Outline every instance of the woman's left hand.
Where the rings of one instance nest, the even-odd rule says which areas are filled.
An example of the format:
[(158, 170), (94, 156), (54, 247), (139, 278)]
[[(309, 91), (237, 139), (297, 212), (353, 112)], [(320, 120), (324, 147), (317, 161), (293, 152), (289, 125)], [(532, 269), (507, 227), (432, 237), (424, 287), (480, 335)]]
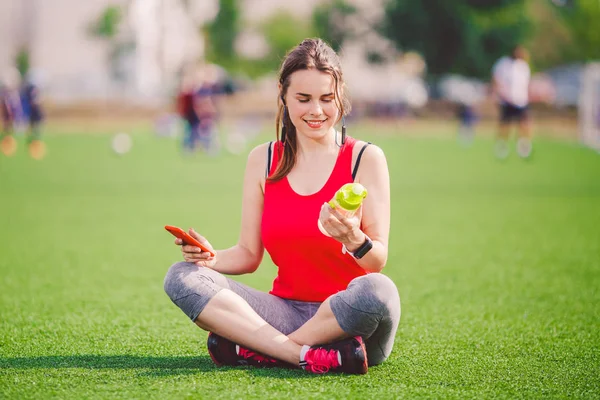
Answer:
[(364, 234), (360, 229), (360, 225), (362, 217), (362, 205), (357, 211), (353, 217), (345, 217), (337, 210), (331, 207), (328, 203), (324, 203), (321, 208), (319, 219), (322, 226), (329, 235), (343, 244), (346, 245), (356, 242), (362, 243), (364, 240)]

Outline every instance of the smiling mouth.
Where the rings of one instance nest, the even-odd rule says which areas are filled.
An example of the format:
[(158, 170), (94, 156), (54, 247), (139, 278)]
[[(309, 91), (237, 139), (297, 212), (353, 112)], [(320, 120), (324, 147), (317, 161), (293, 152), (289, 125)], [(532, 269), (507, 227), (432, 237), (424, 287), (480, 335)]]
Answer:
[(327, 119), (323, 120), (304, 120), (304, 122), (306, 122), (309, 127), (314, 129), (322, 127), (322, 126), (325, 122)]

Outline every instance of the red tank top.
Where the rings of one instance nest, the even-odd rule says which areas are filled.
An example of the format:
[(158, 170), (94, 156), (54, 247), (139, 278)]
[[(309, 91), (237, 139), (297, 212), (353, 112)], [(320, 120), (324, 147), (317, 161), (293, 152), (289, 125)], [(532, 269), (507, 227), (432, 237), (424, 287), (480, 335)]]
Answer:
[[(265, 185), (264, 204), (261, 227), (261, 236), (264, 245), (278, 269), (278, 274), (273, 283), (272, 294), (284, 298), (304, 301), (321, 302), (331, 295), (347, 288), (351, 280), (366, 273), (349, 254), (342, 254), (342, 246), (340, 242), (321, 233), (318, 227), (318, 219), (323, 203), (329, 201), (337, 190), (344, 184), (352, 182), (352, 154), (356, 139), (347, 136), (345, 144), (341, 147), (333, 170), (326, 183), (318, 192), (306, 196), (297, 194), (291, 187), (286, 177), (276, 182), (267, 181)], [(271, 174), (275, 171), (282, 146), (280, 142), (276, 142), (274, 146)]]

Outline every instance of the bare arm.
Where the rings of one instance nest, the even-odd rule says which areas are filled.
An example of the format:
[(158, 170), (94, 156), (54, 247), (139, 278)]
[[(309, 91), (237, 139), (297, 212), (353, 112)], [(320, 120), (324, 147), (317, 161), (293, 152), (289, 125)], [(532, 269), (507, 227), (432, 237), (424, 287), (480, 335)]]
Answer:
[(356, 261), (361, 267), (370, 272), (380, 272), (384, 267), (387, 261), (390, 224), (390, 188), (389, 173), (385, 156), (383, 152), (378, 146), (370, 145), (364, 152), (356, 180), (368, 189), (368, 194), (356, 216), (351, 218), (344, 218), (339, 215), (325, 203), (321, 210), (320, 220), (331, 235), (343, 244), (349, 251), (354, 252), (365, 242), (367, 236), (373, 241), (373, 248), (363, 257)]
[(379, 147), (372, 145), (365, 150), (356, 180), (368, 189), (368, 197), (363, 201), (361, 226), (363, 231), (359, 230), (344, 244), (349, 251), (354, 251), (364, 243), (366, 234), (373, 242), (373, 248), (362, 258), (355, 261), (367, 271), (379, 272), (385, 267), (388, 255), (388, 246), (390, 227), (390, 181), (387, 161), (383, 152)]
[[(266, 144), (254, 148), (248, 156), (243, 187), (241, 228), (238, 243), (230, 248), (216, 251), (216, 257), (212, 259), (205, 253), (198, 252), (199, 249), (193, 246), (181, 246), (186, 261), (194, 262), (201, 266), (205, 266), (224, 274), (237, 275), (254, 272), (259, 266), (264, 254), (264, 248), (261, 238), (261, 223), (264, 200), (262, 185), (266, 158)], [(207, 242), (204, 238), (198, 235), (199, 240)], [(177, 239), (175, 244), (181, 244)]]

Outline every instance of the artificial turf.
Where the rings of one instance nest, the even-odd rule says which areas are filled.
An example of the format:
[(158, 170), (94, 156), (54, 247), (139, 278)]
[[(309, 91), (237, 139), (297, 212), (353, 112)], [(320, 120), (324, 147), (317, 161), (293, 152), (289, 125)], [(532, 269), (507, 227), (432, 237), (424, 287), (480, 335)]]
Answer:
[[(355, 136), (376, 142), (387, 154), (392, 186), (392, 225), (388, 264), (384, 272), (396, 282), (402, 299), (402, 317), (393, 353), (383, 365), (372, 367), (366, 376), (312, 376), (301, 371), (214, 367), (206, 350), (206, 333), (195, 327), (164, 295), (162, 281), (168, 266), (181, 258), (163, 224), (193, 227), (205, 235), (217, 249), (234, 245), (239, 233), (241, 187), (246, 154), (181, 157), (174, 139), (157, 138), (146, 128), (133, 132), (134, 147), (122, 158), (111, 152), (108, 134), (63, 134), (51, 130), (45, 135), (49, 152), (43, 161), (30, 160), (22, 146), (14, 157), (0, 159), (0, 398), (275, 398), (600, 398), (600, 154), (573, 142), (538, 138), (533, 159), (525, 162), (513, 155), (503, 163), (492, 158), (490, 139), (479, 138), (471, 148), (460, 148), (448, 133), (421, 137), (395, 135), (395, 127), (381, 128), (363, 124), (353, 130)], [(256, 273), (238, 278), (244, 282), (268, 291), (276, 270), (267, 257)], [(268, 140), (267, 132), (252, 142)]]

